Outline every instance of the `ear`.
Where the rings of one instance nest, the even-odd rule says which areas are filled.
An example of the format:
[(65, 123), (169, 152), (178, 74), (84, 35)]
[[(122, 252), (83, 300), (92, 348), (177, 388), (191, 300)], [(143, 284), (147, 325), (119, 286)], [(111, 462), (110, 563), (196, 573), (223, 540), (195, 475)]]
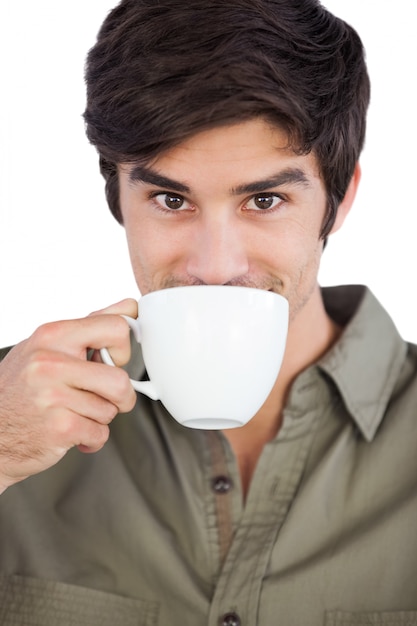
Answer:
[(332, 228), (329, 234), (336, 232), (343, 224), (345, 219), (348, 214), (356, 196), (357, 191), (361, 177), (361, 169), (359, 163), (357, 163), (352, 177), (349, 184), (345, 195), (343, 199), (338, 208), (337, 213), (336, 219)]

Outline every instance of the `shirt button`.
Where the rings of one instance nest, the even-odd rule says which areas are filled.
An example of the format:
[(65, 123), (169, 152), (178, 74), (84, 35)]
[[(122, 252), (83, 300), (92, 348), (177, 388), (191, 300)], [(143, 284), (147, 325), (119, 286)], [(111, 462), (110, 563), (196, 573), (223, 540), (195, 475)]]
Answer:
[(220, 623), (219, 621), (220, 626), (241, 626), (241, 622), (240, 618), (236, 613), (232, 612), (233, 613), (228, 613), (224, 615), (220, 618)]
[(231, 489), (233, 485), (232, 481), (229, 477), (221, 475), (216, 477), (212, 481), (212, 487), (214, 491), (218, 494), (224, 494), (228, 493)]

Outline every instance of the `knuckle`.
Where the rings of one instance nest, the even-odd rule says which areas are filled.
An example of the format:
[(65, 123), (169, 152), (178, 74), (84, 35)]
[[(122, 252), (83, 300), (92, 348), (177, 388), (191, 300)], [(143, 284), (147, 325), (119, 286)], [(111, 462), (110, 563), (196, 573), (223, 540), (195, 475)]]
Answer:
[(119, 408), (120, 413), (126, 413), (130, 411), (135, 407), (137, 400), (137, 395), (130, 383), (126, 393), (123, 397), (120, 403)]
[(55, 344), (58, 338), (62, 333), (62, 322), (49, 322), (37, 328), (34, 332), (32, 336), (32, 340), (35, 345), (42, 346), (51, 346)]
[(121, 400), (128, 394), (131, 388), (131, 385), (129, 377), (126, 371), (120, 368), (115, 368), (113, 374), (114, 372), (113, 381), (113, 392), (116, 399)]
[(109, 437), (110, 431), (109, 427), (106, 425), (101, 425), (97, 430), (95, 438), (95, 443), (97, 448), (99, 449), (104, 446), (106, 442), (107, 442)]
[(115, 339), (120, 341), (120, 343), (124, 343), (129, 337), (130, 331), (129, 326), (127, 322), (124, 318), (119, 315), (115, 315), (112, 323), (112, 327), (114, 334)]
[(62, 411), (58, 419), (54, 419), (54, 426), (56, 435), (59, 441), (68, 445), (73, 445), (77, 438), (77, 434), (79, 429), (79, 419), (77, 415), (72, 413), (68, 411)]
[(130, 329), (128, 323), (119, 315), (115, 315), (110, 317), (109, 318), (109, 324), (108, 328), (109, 338), (108, 348), (114, 362), (119, 367), (124, 365), (129, 361), (131, 349), (130, 346)]
[(53, 409), (59, 409), (65, 407), (65, 400), (63, 395), (62, 390), (55, 387), (51, 387), (41, 390), (38, 395), (34, 402), (36, 406), (37, 406), (38, 410), (44, 412)]
[(101, 449), (105, 444), (108, 440), (110, 432), (109, 426), (105, 425), (98, 425), (96, 424), (94, 429), (89, 431), (76, 445), (80, 445), (87, 449), (91, 452), (95, 452)]
[(28, 361), (27, 370), (27, 374), (29, 378), (37, 378), (41, 377), (50, 378), (60, 369), (61, 363), (61, 359), (59, 354), (49, 350), (43, 349), (36, 349), (31, 355)]
[(111, 423), (114, 418), (115, 418), (119, 411), (117, 406), (114, 404), (110, 402), (106, 402), (106, 403), (101, 412), (102, 417), (100, 421), (105, 424), (107, 424)]
[(114, 373), (112, 390), (113, 402), (117, 412), (128, 412), (134, 407), (137, 397), (129, 378), (127, 372), (121, 369), (116, 369)]
[(122, 408), (123, 412), (127, 412), (131, 411), (135, 407), (137, 400), (137, 395), (134, 389), (131, 386), (130, 391), (130, 393), (126, 396), (125, 400), (125, 404)]
[(55, 434), (58, 441), (67, 448), (79, 445), (85, 445), (98, 449), (104, 445), (108, 439), (109, 435), (109, 428), (107, 424), (101, 424), (91, 419), (81, 416), (77, 414), (65, 411), (61, 413), (59, 420), (56, 420)]

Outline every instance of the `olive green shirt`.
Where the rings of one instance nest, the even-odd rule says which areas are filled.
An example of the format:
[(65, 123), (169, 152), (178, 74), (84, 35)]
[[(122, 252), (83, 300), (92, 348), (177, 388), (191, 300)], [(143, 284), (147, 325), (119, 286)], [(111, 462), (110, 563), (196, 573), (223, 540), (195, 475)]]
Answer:
[[(278, 437), (264, 447), (243, 506), (238, 468), (230, 446), (221, 432), (192, 430), (179, 426), (159, 403), (140, 395), (132, 413), (115, 418), (109, 441), (100, 452), (88, 456), (73, 448), (57, 466), (10, 488), (0, 498), (0, 626), (282, 626), (417, 625), (417, 348), (403, 342), (389, 317), (370, 292), (359, 286), (324, 289), (326, 308), (335, 321), (347, 326), (337, 344), (315, 365), (302, 372), (293, 384)], [(134, 366), (138, 377), (144, 374), (139, 355)]]

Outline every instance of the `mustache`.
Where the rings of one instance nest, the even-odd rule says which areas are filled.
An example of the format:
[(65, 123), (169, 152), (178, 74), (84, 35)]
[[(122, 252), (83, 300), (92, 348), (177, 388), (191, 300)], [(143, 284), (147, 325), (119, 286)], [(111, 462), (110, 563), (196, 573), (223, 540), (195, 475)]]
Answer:
[[(226, 286), (234, 286), (260, 289), (268, 291), (272, 291), (276, 293), (281, 294), (283, 290), (283, 283), (279, 278), (272, 276), (267, 276), (254, 278), (247, 276), (239, 277), (223, 284)], [(162, 289), (184, 286), (203, 286), (208, 284), (195, 277), (187, 277), (167, 276), (157, 288)]]

